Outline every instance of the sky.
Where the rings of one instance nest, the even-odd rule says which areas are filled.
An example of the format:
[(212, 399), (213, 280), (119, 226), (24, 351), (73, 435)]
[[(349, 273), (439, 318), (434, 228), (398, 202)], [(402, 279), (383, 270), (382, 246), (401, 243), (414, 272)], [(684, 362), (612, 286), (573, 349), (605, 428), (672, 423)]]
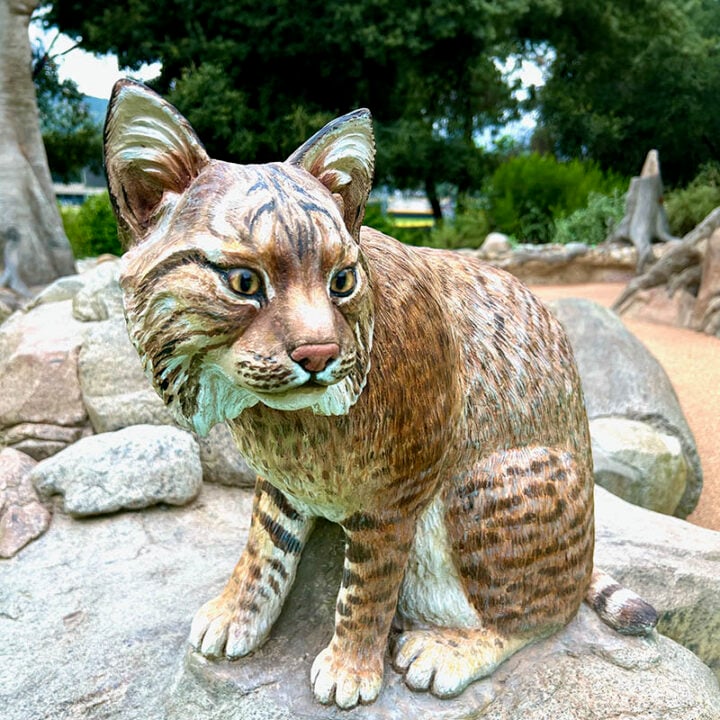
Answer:
[[(109, 99), (114, 82), (124, 76), (146, 81), (152, 79), (159, 74), (160, 64), (146, 65), (138, 72), (120, 71), (115, 55), (96, 56), (77, 48), (57, 58), (59, 79), (63, 81), (69, 79), (75, 81), (81, 93), (93, 97)], [(37, 21), (30, 24), (30, 36), (31, 42), (41, 38), (46, 48), (57, 34), (55, 30), (45, 31)], [(61, 34), (52, 46), (52, 55), (62, 53), (75, 43), (68, 37)]]

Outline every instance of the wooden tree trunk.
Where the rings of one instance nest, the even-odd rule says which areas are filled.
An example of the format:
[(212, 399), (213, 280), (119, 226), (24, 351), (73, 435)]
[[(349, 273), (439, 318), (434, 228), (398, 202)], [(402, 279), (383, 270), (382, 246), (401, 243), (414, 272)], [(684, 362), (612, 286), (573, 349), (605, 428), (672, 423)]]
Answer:
[(28, 34), (29, 20), (39, 0), (0, 0), (0, 243), (2, 270), (0, 285), (8, 286), (19, 292), (25, 292), (25, 286), (48, 283), (58, 277), (75, 272), (74, 259), (59, 215), (40, 129), (35, 91), (31, 75), (31, 52)]
[(637, 265), (638, 274), (642, 273), (652, 259), (651, 245), (654, 239), (663, 242), (677, 239), (671, 235), (667, 218), (663, 203), (663, 188), (657, 150), (651, 150), (646, 157), (640, 176), (632, 178), (628, 192), (625, 215), (606, 242), (618, 241), (629, 242), (636, 246), (638, 256)]

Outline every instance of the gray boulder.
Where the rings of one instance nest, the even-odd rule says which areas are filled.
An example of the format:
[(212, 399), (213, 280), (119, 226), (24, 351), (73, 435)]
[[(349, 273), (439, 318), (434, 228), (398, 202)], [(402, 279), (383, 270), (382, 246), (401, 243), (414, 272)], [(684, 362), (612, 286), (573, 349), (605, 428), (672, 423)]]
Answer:
[(249, 488), (254, 487), (257, 476), (240, 454), (229, 430), (226, 424), (218, 424), (212, 428), (206, 437), (198, 439), (200, 450), (200, 457), (203, 468), (203, 479), (207, 482), (213, 482), (225, 485), (244, 487)]
[(30, 301), (27, 308), (33, 308), (43, 304), (72, 300), (83, 286), (83, 277), (78, 274), (60, 277), (42, 290)]
[(188, 503), (198, 495), (202, 480), (202, 474), (197, 443), (190, 434), (180, 429), (166, 426), (138, 425), (111, 433), (104, 433), (82, 439), (69, 448), (38, 464), (30, 475), (38, 491), (45, 496), (60, 494), (64, 496), (64, 510), (74, 516), (83, 516), (114, 512), (121, 509), (137, 509), (160, 503), (179, 505)]
[(84, 325), (73, 318), (70, 300), (43, 304), (27, 312), (16, 312), (0, 328), (0, 376), (2, 380), (2, 392), (0, 396), (0, 445), (14, 447), (39, 460), (66, 447), (87, 432), (88, 420), (78, 380), (78, 357), (83, 338)]
[[(567, 331), (580, 372), (588, 415), (591, 421), (601, 418), (623, 418), (648, 425), (646, 436), (655, 433), (677, 439), (681, 447), (684, 463), (678, 464), (679, 472), (685, 475), (684, 487), (675, 505), (680, 477), (667, 478), (665, 487), (659, 486), (660, 478), (645, 475), (645, 482), (656, 487), (643, 489), (638, 486), (636, 469), (629, 469), (626, 482), (612, 481), (610, 489), (634, 489), (623, 498), (641, 505), (648, 497), (654, 497), (657, 507), (676, 506), (669, 512), (679, 517), (687, 517), (696, 506), (702, 489), (702, 471), (694, 438), (681, 409), (674, 390), (663, 368), (642, 343), (628, 331), (613, 312), (591, 301), (579, 299), (561, 299), (548, 304)], [(620, 457), (613, 467), (616, 473), (620, 472), (624, 461)], [(609, 474), (602, 472), (595, 479), (602, 485)], [(608, 447), (599, 437), (594, 443), (596, 447)], [(599, 467), (606, 468), (608, 463), (606, 457), (600, 458)], [(647, 451), (639, 448), (640, 455)]]
[(688, 464), (677, 437), (657, 430), (647, 423), (620, 417), (601, 417), (590, 421), (595, 480), (600, 485), (617, 495), (645, 508), (667, 514), (672, 514), (681, 500), (687, 484)]
[(720, 533), (693, 525), (682, 520), (646, 510), (624, 501), (600, 487), (596, 487), (596, 538), (595, 563), (653, 604), (660, 616), (658, 631), (680, 643), (694, 652), (720, 677)]
[(486, 237), (480, 248), (481, 252), (488, 256), (493, 256), (507, 253), (512, 251), (512, 245), (508, 236), (499, 232), (490, 232)]
[(40, 502), (30, 479), (30, 473), (37, 463), (32, 458), (11, 448), (6, 448), (0, 451), (0, 558), (10, 558), (29, 542), (43, 533), (49, 525), (51, 515)]
[(79, 377), (83, 400), (95, 432), (104, 433), (139, 424), (174, 425), (173, 418), (145, 375), (138, 354), (130, 342), (123, 317), (117, 315), (107, 320), (88, 324), (83, 345), (79, 355)]
[(192, 617), (201, 604), (220, 591), (246, 540), (252, 492), (205, 484), (199, 501), (187, 507), (118, 514), (80, 522), (58, 512), (49, 531), (4, 564), (0, 595), (0, 620), (11, 627), (0, 646), (0, 683), (4, 698), (3, 719), (98, 717), (131, 720), (141, 717), (186, 720), (330, 717), (354, 719), (403, 718), (538, 720), (553, 717), (580, 720), (610, 717), (641, 717), (668, 720), (716, 720), (720, 715), (720, 689), (711, 671), (686, 649), (657, 634), (647, 639), (623, 638), (605, 627), (586, 607), (566, 630), (515, 655), (489, 679), (476, 683), (458, 700), (442, 701), (406, 690), (398, 675), (389, 668), (379, 703), (347, 712), (321, 706), (311, 701), (308, 675), (314, 652), (330, 639), (343, 540), (332, 526), (323, 525), (310, 543), (291, 602), (263, 651), (236, 663), (207, 662), (187, 653), (186, 638)]
[(81, 274), (82, 286), (73, 297), (73, 316), (78, 320), (84, 322), (105, 320), (112, 316), (119, 316), (123, 315), (122, 293), (119, 283), (120, 259), (109, 257)]

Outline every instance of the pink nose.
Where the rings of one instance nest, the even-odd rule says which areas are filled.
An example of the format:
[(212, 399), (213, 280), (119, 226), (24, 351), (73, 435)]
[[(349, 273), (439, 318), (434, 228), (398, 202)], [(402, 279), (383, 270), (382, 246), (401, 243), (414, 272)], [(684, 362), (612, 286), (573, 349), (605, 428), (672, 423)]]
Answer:
[(335, 343), (328, 343), (324, 344), (313, 344), (298, 346), (290, 355), (291, 359), (302, 366), (304, 370), (315, 373), (323, 371), (331, 361), (338, 357), (340, 350), (339, 346)]

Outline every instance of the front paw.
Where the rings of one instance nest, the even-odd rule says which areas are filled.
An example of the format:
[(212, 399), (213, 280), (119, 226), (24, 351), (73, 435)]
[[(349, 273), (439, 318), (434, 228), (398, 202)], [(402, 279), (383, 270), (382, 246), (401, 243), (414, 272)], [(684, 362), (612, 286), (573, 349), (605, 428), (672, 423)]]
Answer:
[(197, 612), (192, 622), (189, 638), (192, 647), (206, 657), (217, 658), (226, 657), (230, 659), (242, 657), (256, 650), (266, 638), (271, 625), (271, 619), (265, 617), (263, 612), (254, 605), (245, 610), (236, 599), (229, 599), (221, 595), (207, 603)]
[(341, 709), (349, 709), (360, 703), (366, 704), (374, 701), (378, 696), (382, 685), (383, 669), (381, 656), (374, 663), (362, 665), (343, 655), (331, 644), (316, 657), (311, 670), (311, 679), (315, 699), (324, 704), (330, 704), (334, 701)]

